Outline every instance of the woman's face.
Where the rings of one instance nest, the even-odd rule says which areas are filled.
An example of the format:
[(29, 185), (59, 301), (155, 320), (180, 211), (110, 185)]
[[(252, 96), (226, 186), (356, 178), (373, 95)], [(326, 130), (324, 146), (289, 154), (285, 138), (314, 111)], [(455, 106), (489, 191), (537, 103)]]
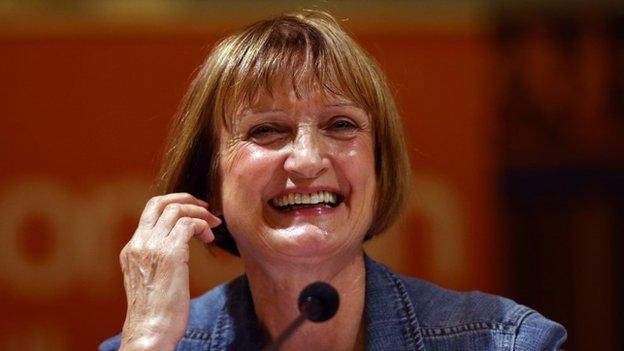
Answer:
[(223, 131), (220, 139), (221, 203), (223, 215), (243, 257), (314, 260), (361, 249), (363, 239), (372, 222), (376, 185), (371, 117), (351, 101), (337, 95), (321, 94), (317, 91), (304, 92), (298, 97), (292, 89), (280, 88), (270, 94), (262, 95), (250, 106), (240, 107), (232, 118), (230, 131)]

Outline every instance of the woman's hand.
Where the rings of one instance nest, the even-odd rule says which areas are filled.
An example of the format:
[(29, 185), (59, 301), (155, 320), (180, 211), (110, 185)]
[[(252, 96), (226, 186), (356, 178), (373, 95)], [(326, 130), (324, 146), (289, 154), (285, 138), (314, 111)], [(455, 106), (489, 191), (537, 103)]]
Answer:
[(221, 221), (207, 210), (207, 203), (186, 193), (174, 193), (155, 197), (149, 200), (143, 212), (137, 229), (131, 239), (121, 252), (120, 261), (123, 274), (128, 307), (122, 333), (121, 350), (173, 350), (178, 341), (183, 337), (188, 320), (190, 295), (188, 262), (189, 258), (189, 240), (194, 236), (204, 243), (211, 243), (214, 237), (210, 228), (220, 225)]

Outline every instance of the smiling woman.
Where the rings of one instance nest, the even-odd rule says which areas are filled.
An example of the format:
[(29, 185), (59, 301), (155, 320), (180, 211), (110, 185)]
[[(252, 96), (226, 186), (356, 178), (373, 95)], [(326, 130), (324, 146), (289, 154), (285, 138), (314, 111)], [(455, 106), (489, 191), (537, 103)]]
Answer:
[[(282, 345), (287, 350), (529, 350), (556, 349), (565, 339), (565, 329), (534, 311), (507, 299), (477, 292), (456, 293), (416, 279), (398, 276), (364, 254), (362, 242), (384, 231), (398, 215), (408, 191), (409, 167), (398, 114), (383, 75), (374, 63), (328, 13), (309, 11), (259, 22), (221, 41), (207, 58), (190, 89), (173, 130), (160, 181), (163, 194), (148, 201), (135, 234), (120, 255), (129, 307), (121, 335), (104, 342), (100, 349), (256, 350), (282, 339), (280, 335), (298, 316), (297, 297), (302, 289), (316, 280), (331, 283), (337, 290), (341, 306), (333, 318), (322, 323), (305, 324)], [(245, 275), (190, 301), (188, 269), (189, 241), (192, 237), (240, 256), (245, 268)]]
[[(171, 137), (171, 144), (163, 166), (161, 188), (163, 193), (184, 191), (209, 200), (212, 208), (220, 208), (220, 178), (218, 145), (214, 141), (226, 142), (225, 151), (233, 141), (252, 138), (258, 145), (287, 134), (289, 125), (274, 120), (280, 115), (284, 119), (292, 102), (312, 93), (318, 95), (306, 103), (323, 103), (323, 111), (315, 111), (323, 123), (336, 122), (333, 126), (323, 124), (323, 130), (340, 138), (338, 128), (348, 128), (351, 123), (355, 129), (367, 130), (373, 137), (377, 195), (374, 222), (368, 229), (367, 239), (385, 230), (396, 218), (408, 193), (410, 169), (399, 117), (383, 74), (368, 55), (327, 14), (309, 11), (307, 15), (259, 22), (220, 42), (208, 57), (190, 89)], [(229, 235), (220, 230), (215, 243), (230, 252), (236, 252), (235, 244)], [(223, 140), (222, 132), (229, 134), (229, 140)]]
[[(301, 260), (320, 262), (335, 256), (344, 250), (359, 250), (373, 217), (376, 180), (374, 167), (373, 142), (370, 118), (366, 112), (344, 98), (332, 93), (322, 94), (318, 91), (302, 91), (299, 97), (289, 84), (281, 84), (271, 94), (265, 93), (253, 101), (258, 110), (271, 112), (248, 113), (233, 116), (230, 130), (222, 133), (219, 168), (221, 175), (222, 212), (239, 250), (248, 252), (241, 257), (253, 255), (256, 260), (285, 259), (290, 263)], [(327, 206), (319, 197), (328, 197)], [(276, 207), (278, 200), (283, 203)]]

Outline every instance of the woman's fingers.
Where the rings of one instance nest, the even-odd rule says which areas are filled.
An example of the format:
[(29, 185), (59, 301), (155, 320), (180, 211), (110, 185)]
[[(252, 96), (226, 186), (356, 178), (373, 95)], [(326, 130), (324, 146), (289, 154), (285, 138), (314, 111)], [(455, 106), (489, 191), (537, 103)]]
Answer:
[(187, 193), (173, 193), (154, 197), (149, 200), (140, 218), (139, 226), (145, 228), (150, 228), (154, 227), (167, 205), (174, 203), (187, 204), (192, 204), (206, 208), (208, 206), (207, 202), (199, 199)]
[(166, 206), (156, 224), (153, 228), (154, 234), (159, 234), (164, 236), (168, 235), (179, 219), (185, 217), (198, 218), (207, 221), (210, 219), (213, 223), (216, 217), (209, 212), (206, 208), (192, 204), (171, 203)]
[(206, 221), (208, 222), (209, 228), (214, 228), (222, 224), (222, 220), (218, 217), (209, 212), (210, 216), (209, 215), (207, 219), (206, 217)]
[(197, 239), (201, 241), (202, 243), (206, 244), (210, 244), (215, 238), (213, 233), (209, 226), (207, 226), (201, 233), (197, 234), (196, 235)]
[(171, 349), (184, 334), (188, 318), (189, 304), (188, 264), (190, 247), (188, 243), (191, 237), (195, 236), (204, 243), (210, 243), (214, 238), (210, 226), (218, 226), (222, 221), (210, 213), (207, 208), (208, 204), (186, 193), (176, 193), (152, 198), (146, 206), (135, 234), (122, 250), (120, 258), (128, 303), (128, 310), (122, 334), (122, 343), (143, 339), (157, 342), (159, 347), (166, 344), (165, 349)]
[(184, 217), (178, 219), (175, 225), (171, 231), (167, 239), (172, 240), (174, 247), (179, 247), (187, 243), (193, 235), (195, 236), (201, 241), (207, 244), (214, 240), (214, 236), (211, 231), (207, 222), (204, 220), (196, 218)]

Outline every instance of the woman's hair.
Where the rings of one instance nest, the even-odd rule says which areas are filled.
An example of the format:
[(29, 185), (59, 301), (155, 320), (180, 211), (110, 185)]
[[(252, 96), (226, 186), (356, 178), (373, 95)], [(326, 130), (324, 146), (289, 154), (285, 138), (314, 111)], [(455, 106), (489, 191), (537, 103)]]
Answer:
[[(163, 193), (186, 192), (208, 201), (211, 209), (220, 209), (219, 150), (220, 130), (228, 129), (232, 111), (251, 102), (262, 92), (272, 93), (274, 86), (288, 78), (296, 94), (300, 95), (311, 87), (317, 87), (327, 93), (342, 95), (356, 103), (371, 116), (373, 128), (376, 180), (377, 184), (374, 217), (366, 236), (366, 240), (388, 228), (397, 217), (409, 191), (410, 168), (399, 116), (392, 96), (383, 74), (376, 64), (342, 28), (332, 16), (324, 12), (307, 10), (299, 13), (289, 14), (258, 22), (222, 40), (214, 47), (194, 79), (183, 101), (170, 135), (159, 178), (159, 191)], [(215, 244), (233, 254), (238, 254), (235, 242), (225, 226), (215, 230)]]

